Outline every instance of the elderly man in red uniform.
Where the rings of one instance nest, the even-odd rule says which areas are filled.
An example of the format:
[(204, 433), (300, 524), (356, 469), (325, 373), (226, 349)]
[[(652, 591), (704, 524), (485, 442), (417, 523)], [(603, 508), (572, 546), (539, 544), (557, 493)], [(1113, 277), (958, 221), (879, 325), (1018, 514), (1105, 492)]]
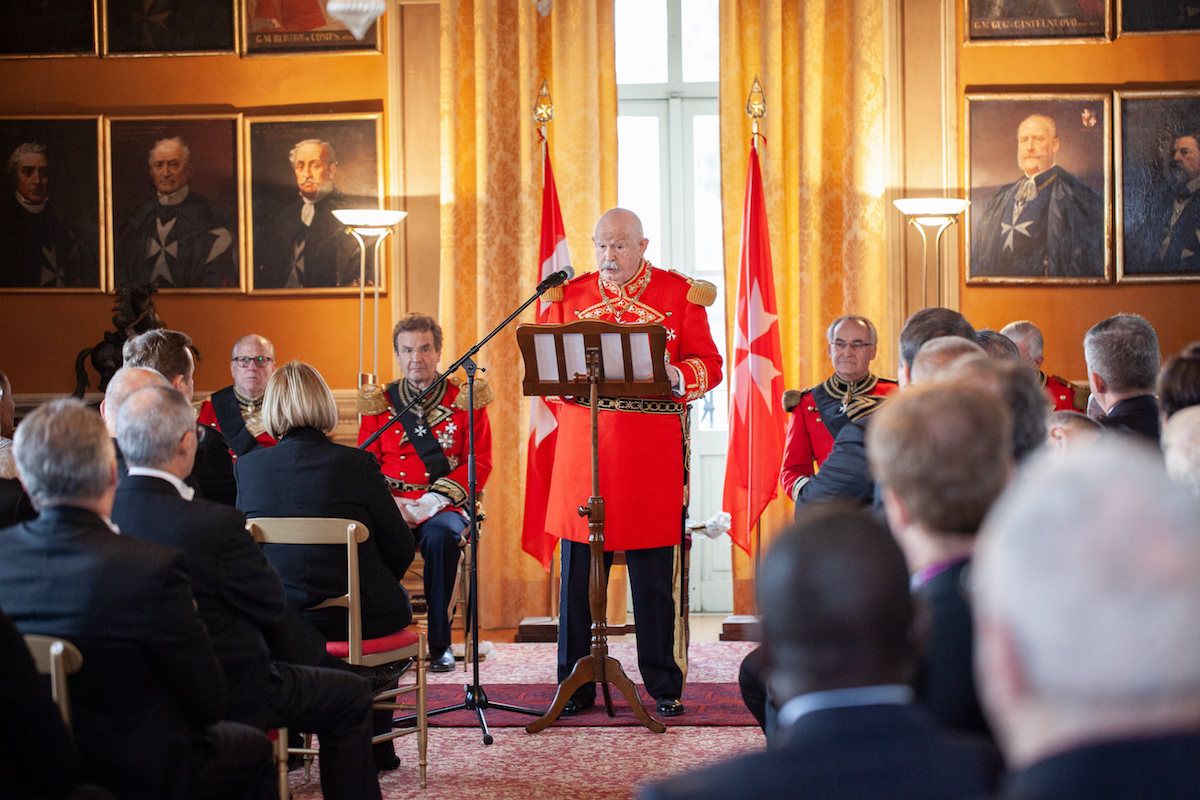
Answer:
[[(780, 479), (786, 495), (795, 501), (800, 490), (830, 454), (837, 434), (845, 424), (870, 414), (879, 407), (885, 397), (898, 389), (896, 381), (880, 378), (870, 372), (870, 364), (877, 352), (877, 332), (871, 321), (864, 316), (846, 315), (834, 320), (827, 330), (830, 358), (835, 371), (824, 383), (803, 392), (792, 406)], [(786, 395), (783, 403), (787, 408), (789, 399)]]
[[(451, 647), (449, 607), (460, 556), (460, 545), (467, 527), (468, 478), (467, 449), (468, 417), (466, 388), (444, 382), (368, 448), (376, 455), (402, 515), (411, 528), (424, 560), (424, 589), (426, 598), (430, 670), (437, 672), (452, 672), (455, 662)], [(413, 312), (401, 319), (392, 331), (396, 359), (404, 378), (387, 386), (378, 408), (365, 408), (359, 431), (360, 444), (436, 380), (443, 339), (441, 326), (432, 317)], [(478, 376), (475, 381), (474, 434), (478, 488), (482, 488), (491, 471), (491, 438), (486, 406), (495, 396), (485, 381)]]
[(228, 443), (231, 454), (236, 458), (261, 446), (268, 447), (276, 444), (276, 440), (266, 431), (262, 418), (262, 403), (267, 383), (275, 371), (274, 346), (269, 340), (257, 334), (248, 334), (237, 341), (233, 347), (230, 369), (235, 384), (218, 391), (200, 404), (198, 422), (213, 427), (222, 432)]
[(1024, 362), (1036, 370), (1043, 389), (1054, 405), (1054, 410), (1078, 410), (1075, 405), (1076, 394), (1074, 388), (1066, 379), (1056, 376), (1049, 376), (1040, 369), (1044, 360), (1043, 353), (1044, 341), (1040, 329), (1033, 323), (1027, 320), (1020, 320), (1009, 323), (999, 331), (1015, 343)]
[[(655, 268), (643, 259), (647, 244), (639, 218), (629, 211), (615, 207), (600, 217), (593, 234), (598, 271), (581, 275), (551, 295), (550, 323), (596, 320), (628, 324), (660, 323), (666, 328), (666, 350), (674, 395), (668, 398), (621, 399), (602, 398), (599, 411), (600, 489), (605, 501), (605, 546), (607, 567), (613, 551), (625, 551), (637, 625), (638, 664), (647, 690), (656, 700), (660, 715), (681, 715), (686, 652), (681, 629), (680, 545), (685, 514), (687, 403), (699, 399), (720, 382), (722, 361), (710, 333), (705, 307), (716, 299), (714, 285)], [(563, 402), (558, 415), (559, 429), (546, 525), (549, 532), (562, 539), (562, 572), (558, 648), (558, 681), (567, 678), (576, 661), (590, 651), (588, 592), (590, 559), (587, 522), (575, 510), (592, 494), (590, 409), (583, 397)], [(577, 690), (563, 714), (573, 714), (595, 704), (595, 683)]]

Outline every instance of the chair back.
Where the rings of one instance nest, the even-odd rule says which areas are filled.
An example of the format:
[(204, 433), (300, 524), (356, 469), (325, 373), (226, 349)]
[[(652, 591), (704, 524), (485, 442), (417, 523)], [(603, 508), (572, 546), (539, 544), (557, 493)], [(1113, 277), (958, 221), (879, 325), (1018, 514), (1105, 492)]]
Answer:
[(77, 673), (83, 664), (83, 658), (77, 647), (67, 640), (56, 637), (32, 634), (25, 634), (24, 639), (39, 673), (50, 676), (52, 698), (58, 706), (64, 722), (70, 730), (71, 725), (67, 675)]
[(312, 608), (343, 607), (348, 609), (350, 664), (361, 664), (363, 651), (359, 581), (358, 545), (369, 538), (369, 530), (359, 521), (341, 518), (290, 517), (259, 517), (247, 521), (247, 528), (256, 541), (262, 544), (303, 545), (341, 545), (347, 548), (347, 593), (328, 599)]

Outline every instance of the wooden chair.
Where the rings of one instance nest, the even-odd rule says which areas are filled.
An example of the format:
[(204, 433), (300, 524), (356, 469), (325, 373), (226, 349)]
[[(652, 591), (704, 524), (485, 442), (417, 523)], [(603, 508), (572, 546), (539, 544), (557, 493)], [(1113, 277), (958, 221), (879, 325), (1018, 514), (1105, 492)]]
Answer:
[[(374, 744), (416, 733), (418, 741), (420, 779), (422, 790), (426, 787), (428, 727), (427, 723), (426, 652), (425, 636), (406, 629), (384, 637), (363, 640), (359, 588), (358, 546), (371, 535), (363, 524), (354, 520), (337, 518), (262, 517), (248, 520), (247, 527), (256, 540), (263, 544), (318, 545), (340, 544), (347, 548), (348, 593), (325, 601), (314, 608), (343, 607), (348, 608), (349, 641), (328, 641), (326, 650), (332, 655), (356, 665), (376, 666), (411, 658), (415, 660), (415, 684), (387, 691), (375, 696), (375, 709), (380, 710), (406, 710), (415, 712), (416, 724), (411, 728), (396, 730), (373, 737)], [(307, 747), (288, 750), (311, 756), (317, 752)], [(400, 695), (415, 694), (413, 702), (399, 702)]]
[(64, 722), (70, 731), (71, 721), (67, 676), (78, 672), (84, 661), (79, 650), (69, 641), (56, 637), (32, 634), (26, 634), (23, 639), (32, 656), (39, 674), (50, 675), (52, 698), (59, 708)]

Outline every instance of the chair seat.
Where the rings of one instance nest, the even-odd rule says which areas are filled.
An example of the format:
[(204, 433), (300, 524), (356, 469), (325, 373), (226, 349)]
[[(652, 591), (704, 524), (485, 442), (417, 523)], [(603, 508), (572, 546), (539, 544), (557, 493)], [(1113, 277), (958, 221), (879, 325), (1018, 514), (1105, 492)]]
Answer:
[[(387, 636), (363, 640), (363, 656), (367, 655), (412, 647), (418, 643), (418, 635), (414, 632), (407, 629), (403, 629)], [(348, 641), (328, 641), (326, 645), (327, 653), (334, 657), (344, 659), (348, 658), (350, 654), (350, 646)]]

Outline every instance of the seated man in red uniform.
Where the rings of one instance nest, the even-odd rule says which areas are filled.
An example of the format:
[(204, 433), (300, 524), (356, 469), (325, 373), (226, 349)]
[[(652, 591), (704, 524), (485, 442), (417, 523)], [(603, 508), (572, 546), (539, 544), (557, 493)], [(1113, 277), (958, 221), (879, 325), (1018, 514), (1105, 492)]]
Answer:
[(276, 441), (266, 430), (262, 420), (262, 400), (268, 382), (275, 370), (274, 347), (270, 341), (258, 334), (247, 334), (235, 343), (230, 364), (234, 384), (218, 391), (200, 404), (198, 421), (221, 431), (229, 445), (230, 453), (236, 458), (261, 446), (267, 447), (275, 445)]
[[(597, 320), (628, 324), (661, 323), (666, 329), (666, 349), (674, 395), (667, 398), (603, 398), (599, 406), (600, 487), (605, 503), (605, 561), (611, 563), (611, 551), (625, 551), (637, 625), (638, 664), (647, 690), (656, 700), (659, 714), (671, 716), (683, 713), (682, 694), (686, 657), (679, 611), (682, 591), (677, 579), (685, 513), (687, 404), (702, 397), (720, 382), (722, 361), (710, 332), (705, 307), (716, 299), (715, 286), (669, 271), (654, 268), (642, 258), (648, 243), (636, 214), (616, 207), (599, 218), (593, 237), (599, 270), (577, 277), (552, 294), (549, 323)], [(562, 573), (558, 649), (558, 681), (565, 680), (578, 659), (589, 653), (590, 635), (588, 522), (575, 511), (592, 495), (590, 404), (581, 397), (563, 401), (558, 414), (558, 436), (546, 523), (548, 532), (562, 539)], [(563, 713), (574, 714), (596, 702), (594, 682), (577, 691)]]
[[(468, 419), (466, 387), (444, 382), (369, 447), (379, 460), (400, 511), (411, 528), (424, 560), (424, 587), (428, 610), (428, 641), (432, 672), (448, 672), (454, 668), (450, 629), (449, 605), (459, 562), (461, 541), (468, 526), (467, 445)], [(360, 444), (436, 379), (442, 344), (442, 329), (434, 318), (414, 312), (401, 319), (392, 331), (396, 359), (405, 378), (388, 384), (377, 408), (364, 409), (359, 434)], [(486, 405), (495, 397), (485, 381), (478, 376), (475, 381), (474, 437), (478, 486), (481, 490), (491, 471), (491, 438)]]
[(1005, 326), (999, 331), (1015, 343), (1025, 363), (1037, 370), (1039, 379), (1044, 390), (1054, 405), (1055, 411), (1083, 410), (1075, 406), (1076, 392), (1070, 382), (1058, 376), (1049, 376), (1041, 370), (1044, 359), (1043, 353), (1044, 341), (1040, 329), (1029, 320), (1018, 320)]
[(877, 352), (877, 333), (870, 319), (856, 315), (845, 315), (834, 320), (827, 330), (830, 357), (835, 371), (825, 382), (801, 393), (798, 402), (791, 409), (792, 417), (789, 421), (780, 480), (786, 495), (795, 500), (798, 492), (830, 454), (837, 434), (846, 423), (871, 413), (883, 402), (883, 398), (898, 389), (896, 382), (878, 377), (871, 373), (870, 364)]

